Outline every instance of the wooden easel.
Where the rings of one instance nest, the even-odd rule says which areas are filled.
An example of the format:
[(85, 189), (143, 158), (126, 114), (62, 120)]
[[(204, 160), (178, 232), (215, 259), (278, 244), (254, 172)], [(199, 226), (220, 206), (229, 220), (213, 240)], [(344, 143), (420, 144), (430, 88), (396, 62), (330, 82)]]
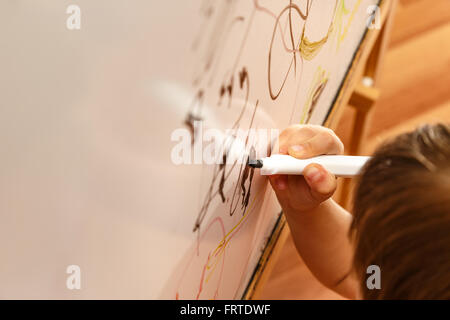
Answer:
[[(379, 96), (379, 91), (376, 86), (379, 79), (379, 72), (383, 56), (386, 50), (390, 30), (392, 23), (397, 0), (380, 0), (380, 19), (381, 28), (368, 30), (357, 51), (344, 81), (340, 92), (332, 108), (332, 112), (324, 125), (332, 129), (336, 128), (343, 112), (344, 107), (349, 106), (355, 109), (355, 114), (352, 127), (352, 139), (346, 153), (351, 154), (358, 154), (362, 142), (366, 135), (374, 104)], [(243, 299), (258, 299), (263, 288), (268, 279), (282, 249), (289, 235), (289, 228), (283, 215), (281, 215), (257, 267), (250, 283), (244, 295)], [(351, 185), (350, 179), (344, 179), (340, 186), (340, 197), (337, 201), (345, 207), (349, 199), (349, 193)]]
[[(391, 0), (387, 6), (385, 19), (380, 31), (367, 59), (363, 72), (348, 102), (348, 106), (355, 110), (355, 116), (353, 120), (351, 141), (347, 148), (346, 153), (350, 155), (359, 155), (361, 151), (361, 143), (366, 140), (367, 132), (370, 125), (371, 118), (373, 111), (373, 106), (379, 97), (380, 92), (377, 86), (379, 79), (380, 71), (383, 57), (386, 50), (389, 38), (390, 30), (392, 26), (393, 18), (395, 11), (397, 0)], [(343, 179), (340, 185), (340, 195), (338, 199), (339, 203), (350, 210), (350, 203), (349, 205), (352, 183), (352, 179)]]

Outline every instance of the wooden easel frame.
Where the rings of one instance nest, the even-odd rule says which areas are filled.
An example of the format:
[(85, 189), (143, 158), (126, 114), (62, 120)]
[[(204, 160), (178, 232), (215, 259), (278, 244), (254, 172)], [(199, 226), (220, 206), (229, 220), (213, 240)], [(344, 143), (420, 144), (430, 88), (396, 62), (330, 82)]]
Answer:
[[(380, 66), (387, 44), (397, 0), (379, 0), (381, 29), (368, 29), (356, 53), (349, 69), (343, 81), (342, 86), (329, 115), (324, 125), (335, 130), (343, 112), (344, 107), (348, 105), (355, 108), (356, 114), (352, 129), (352, 138), (348, 150), (350, 154), (357, 154), (361, 144), (366, 134), (371, 113), (372, 107), (379, 96), (379, 91), (376, 87), (379, 77)], [(268, 243), (261, 257), (258, 265), (244, 294), (242, 299), (253, 300), (258, 299), (278, 259), (280, 253), (289, 235), (290, 231), (283, 214), (280, 216)], [(347, 178), (341, 186), (341, 203), (348, 201), (348, 194), (350, 187), (350, 183)], [(362, 79), (371, 79), (371, 85), (364, 84)]]
[[(370, 123), (373, 111), (373, 107), (375, 103), (379, 98), (380, 92), (377, 86), (383, 57), (385, 53), (389, 39), (390, 30), (392, 26), (397, 0), (391, 0), (386, 10), (386, 16), (376, 40), (367, 59), (363, 72), (348, 102), (348, 106), (355, 108), (355, 116), (353, 120), (351, 140), (347, 148), (347, 154), (354, 155), (359, 155), (361, 151), (361, 143), (365, 140)], [(343, 179), (340, 185), (340, 193), (339, 200), (340, 204), (350, 210), (350, 199), (352, 179)], [(370, 84), (364, 83), (364, 80), (370, 80)]]

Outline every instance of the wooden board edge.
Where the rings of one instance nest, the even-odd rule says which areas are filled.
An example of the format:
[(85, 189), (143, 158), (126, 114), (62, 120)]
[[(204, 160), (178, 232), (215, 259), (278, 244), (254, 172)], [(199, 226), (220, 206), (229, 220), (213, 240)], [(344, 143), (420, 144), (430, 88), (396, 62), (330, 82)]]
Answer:
[(254, 300), (258, 299), (261, 292), (262, 292), (262, 288), (271, 272), (284, 245), (289, 235), (289, 230), (284, 215), (281, 213), (265, 248), (259, 260), (258, 264), (246, 289), (242, 298), (246, 300)]

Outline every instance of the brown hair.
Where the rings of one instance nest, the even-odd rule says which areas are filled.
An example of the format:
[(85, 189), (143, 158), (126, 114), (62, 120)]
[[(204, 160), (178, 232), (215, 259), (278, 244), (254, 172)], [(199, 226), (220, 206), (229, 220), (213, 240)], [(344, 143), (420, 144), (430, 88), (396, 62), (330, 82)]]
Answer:
[[(412, 132), (401, 135), (377, 149), (372, 159), (367, 163), (357, 184), (353, 207), (354, 217), (350, 230), (350, 234), (355, 244), (353, 267), (361, 286), (360, 290), (364, 299), (450, 299), (450, 125), (439, 124), (423, 126)], [(370, 265), (378, 265), (381, 270), (381, 289), (367, 289), (366, 280), (370, 275), (365, 272)]]

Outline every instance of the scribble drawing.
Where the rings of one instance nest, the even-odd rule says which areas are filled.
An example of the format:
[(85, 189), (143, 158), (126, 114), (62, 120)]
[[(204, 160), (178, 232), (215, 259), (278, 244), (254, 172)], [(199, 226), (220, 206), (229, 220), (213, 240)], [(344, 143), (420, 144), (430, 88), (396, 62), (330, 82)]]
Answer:
[(333, 28), (332, 24), (330, 24), (327, 34), (321, 39), (316, 41), (310, 41), (306, 36), (302, 36), (302, 39), (300, 45), (299, 50), (302, 56), (305, 60), (312, 60), (319, 52), (322, 47), (328, 40), (329, 36), (332, 32)]
[[(272, 100), (276, 100), (282, 91), (294, 63), (294, 72), (297, 64), (296, 53), (300, 55), (300, 62), (302, 66), (305, 60), (311, 60), (315, 58), (329, 38), (333, 31), (333, 26), (338, 6), (338, 0), (335, 1), (332, 17), (331, 21), (327, 22), (328, 26), (326, 34), (318, 40), (310, 40), (307, 35), (308, 20), (313, 2), (308, 0), (306, 4), (306, 11), (304, 14), (298, 6), (294, 4), (290, 1), (289, 5), (284, 8), (275, 18), (276, 19), (269, 48), (268, 61), (268, 83), (269, 93)], [(271, 74), (272, 70), (271, 63), (272, 63), (273, 47), (275, 37), (278, 29), (281, 33), (281, 37), (285, 51), (292, 55), (291, 61), (288, 68), (278, 89), (274, 88), (273, 82)], [(288, 17), (291, 45), (290, 49), (285, 42), (283, 29), (280, 23), (280, 19), (284, 14), (288, 14)], [(304, 23), (301, 29), (300, 38), (295, 41), (292, 30), (296, 26), (293, 26), (292, 12), (296, 13)], [(265, 12), (269, 11), (267, 10), (259, 9)]]
[[(214, 165), (214, 173), (207, 192), (202, 206), (199, 212), (196, 220), (194, 224), (193, 231), (198, 231), (208, 211), (211, 202), (219, 195), (223, 204), (226, 201), (224, 191), (225, 184), (239, 160), (241, 164), (238, 181), (235, 188), (241, 183), (241, 187), (245, 186), (247, 179), (250, 179), (250, 185), (246, 191), (243, 187), (243, 197), (250, 197), (251, 181), (253, 178), (253, 170), (248, 176), (248, 170), (246, 175), (241, 175), (242, 169), (243, 171), (242, 159), (237, 159), (231, 164), (229, 165), (228, 156), (236, 137), (230, 136), (225, 139), (221, 149), (222, 157), (222, 163)], [(239, 129), (241, 119), (248, 105), (248, 101), (250, 86), (250, 81), (245, 66), (239, 73), (239, 89), (245, 91), (245, 99), (240, 113), (233, 125), (232, 129)], [(226, 93), (230, 102), (233, 97), (234, 78), (232, 76), (231, 82), (226, 85), (222, 85), (219, 95), (221, 100)], [(258, 100), (255, 105), (251, 121), (248, 129), (251, 129), (258, 106)], [(234, 193), (229, 210), (231, 216), (237, 208), (233, 207), (235, 195)], [(247, 136), (245, 143), (245, 147), (248, 148), (249, 141)], [(245, 203), (243, 203), (245, 209)], [(239, 199), (240, 197), (235, 198)]]
[[(213, 66), (216, 63), (222, 47), (227, 42), (224, 38), (230, 31), (234, 24), (228, 26), (227, 22), (233, 13), (236, 1), (230, 0), (224, 1), (205, 1), (202, 5), (200, 11), (200, 16), (202, 22), (197, 35), (194, 40), (192, 46), (193, 51), (198, 52), (201, 47), (205, 49), (201, 57), (198, 61), (198, 67), (196, 67), (197, 74), (194, 78), (193, 82), (194, 86), (198, 86), (203, 79), (205, 77), (209, 74), (213, 77), (215, 73), (210, 73)], [(211, 83), (213, 79), (211, 77), (210, 82)]]
[(307, 98), (300, 121), (300, 123), (308, 123), (318, 103), (319, 99), (323, 92), (328, 82), (329, 77), (329, 73), (324, 70), (320, 65), (315, 73), (308, 92)]
[[(216, 286), (214, 289), (214, 294), (213, 299), (217, 298), (223, 279), (222, 277), (225, 264), (225, 255), (226, 249), (233, 237), (237, 234), (251, 214), (257, 202), (257, 200), (261, 198), (264, 189), (260, 188), (255, 196), (249, 204), (239, 221), (233, 225), (231, 229), (226, 233), (225, 230), (223, 219), (219, 217), (214, 218), (206, 227), (199, 240), (197, 246), (199, 246), (203, 239), (214, 225), (219, 225), (222, 234), (222, 238), (214, 249), (210, 251), (202, 264), (200, 279), (195, 296), (197, 300), (200, 298), (205, 285), (207, 285), (215, 273), (219, 272)], [(198, 251), (192, 251), (188, 262), (183, 270), (178, 282), (177, 288), (175, 292), (175, 299), (180, 299), (180, 290), (184, 279), (187, 272), (195, 258), (199, 258), (199, 252)]]
[[(267, 64), (261, 67), (267, 69), (267, 93), (271, 100), (276, 100), (282, 93), (288, 81), (296, 81), (297, 90), (295, 94), (306, 94), (299, 89), (303, 72), (304, 64), (315, 59), (327, 43), (336, 40), (336, 50), (338, 50), (348, 34), (349, 29), (362, 0), (357, 0), (350, 10), (346, 0), (329, 1), (330, 18), (320, 22), (324, 28), (323, 34), (312, 38), (313, 16), (322, 14), (313, 5), (317, 0), (298, 0), (302, 8), (291, 0), (278, 12), (274, 12), (261, 4), (261, 0), (253, 0), (253, 6), (247, 14), (236, 11), (236, 0), (204, 0), (201, 5), (199, 30), (193, 41), (191, 48), (199, 58), (192, 79), (192, 83), (196, 93), (187, 113), (184, 123), (192, 133), (192, 147), (197, 142), (194, 127), (195, 121), (205, 121), (202, 109), (206, 107), (234, 111), (235, 103), (239, 101), (240, 108), (231, 129), (250, 129), (254, 127), (255, 115), (258, 111), (258, 97), (250, 97), (251, 86), (249, 70), (241, 62), (256, 16), (260, 14), (271, 17), (273, 25), (270, 41), (267, 45)], [(218, 297), (225, 265), (225, 252), (230, 242), (248, 220), (263, 195), (264, 188), (254, 182), (254, 170), (247, 167), (244, 160), (254, 156), (257, 141), (248, 135), (245, 139), (245, 149), (250, 151), (250, 155), (243, 155), (241, 159), (230, 160), (230, 151), (239, 137), (229, 134), (220, 147), (221, 163), (204, 169), (212, 172), (207, 184), (197, 216), (193, 224), (192, 231), (197, 233), (196, 249), (192, 253), (180, 276), (175, 298), (179, 298), (182, 285), (189, 271), (189, 275), (195, 274), (199, 280), (195, 296), (198, 300), (207, 288), (214, 291), (212, 298)], [(300, 121), (302, 123), (308, 122), (319, 104), (320, 98), (327, 87), (331, 75), (321, 66), (316, 69), (308, 90)], [(205, 246), (204, 239), (208, 233), (221, 236), (217, 246)], [(207, 223), (205, 221), (212, 203), (219, 205), (219, 211), (225, 213), (214, 217)], [(286, 61), (284, 68), (273, 69), (276, 58)], [(244, 116), (248, 111), (252, 115), (249, 123), (244, 126), (243, 122)], [(244, 273), (249, 260), (247, 264), (239, 270)]]
[[(333, 34), (336, 38), (336, 50), (340, 50), (339, 49), (342, 43), (345, 39), (348, 33), (348, 31), (361, 4), (362, 0), (357, 0), (355, 4), (351, 10), (347, 9), (345, 2), (345, 0), (339, 0), (339, 2), (336, 13), (334, 21), (334, 27)], [(344, 23), (345, 18), (349, 13), (350, 16), (345, 24)]]
[[(292, 10), (303, 20), (307, 19), (309, 12), (309, 0), (307, 6), (307, 12), (303, 13), (298, 6), (292, 3), (292, 0), (289, 5), (284, 8), (279, 14), (275, 16), (275, 22), (271, 40), (269, 47), (268, 62), (268, 85), (270, 97), (274, 100), (278, 98), (285, 84), (293, 64), (296, 66), (296, 62), (295, 53), (300, 51), (296, 48), (292, 30)], [(285, 74), (281, 84), (278, 90), (274, 90), (273, 88), (271, 76), (272, 55), (274, 40), (278, 30), (279, 31), (285, 52), (290, 55), (292, 53), (292, 57), (288, 69)], [(290, 37), (291, 45), (290, 49), (285, 42), (284, 35), (284, 31), (280, 23), (280, 20), (283, 14), (288, 14), (289, 20)], [(268, 11), (267, 9), (261, 9), (264, 13)], [(302, 30), (302, 34), (304, 34), (304, 30)]]
[(199, 90), (196, 95), (192, 102), (187, 115), (185, 119), (184, 123), (188, 128), (191, 134), (191, 145), (193, 146), (198, 137), (195, 135), (197, 134), (195, 130), (195, 122), (198, 122), (203, 121), (202, 114), (203, 102), (204, 98), (204, 94), (203, 90)]
[(331, 21), (329, 22), (327, 31), (325, 35), (321, 38), (317, 40), (310, 40), (306, 35), (308, 20), (306, 20), (304, 29), (302, 34), (300, 43), (299, 48), (300, 53), (305, 60), (312, 60), (320, 51), (323, 46), (328, 40), (334, 28), (334, 17), (336, 16), (336, 12), (338, 5), (338, 0), (336, 0), (334, 4), (333, 12)]
[[(199, 258), (199, 248), (200, 244), (205, 236), (212, 230), (212, 228), (218, 225), (219, 231), (224, 238), (226, 235), (225, 228), (222, 217), (216, 217), (207, 225), (198, 242), (196, 250), (192, 250), (189, 258), (178, 280), (175, 292), (175, 299), (180, 299), (180, 295), (181, 287), (185, 278), (186, 274), (193, 263), (195, 258)], [(221, 260), (221, 268), (220, 268), (218, 284), (217, 284), (213, 298), (217, 298), (222, 280), (222, 276), (225, 262), (225, 255), (223, 254), (219, 255), (215, 253), (212, 258), (211, 251), (207, 257), (206, 261), (201, 269), (201, 273), (197, 291), (195, 295), (196, 299), (199, 299), (201, 294), (203, 290), (203, 286), (205, 283), (205, 277), (208, 265), (210, 266), (211, 259), (215, 258), (214, 262), (214, 266), (212, 269), (212, 273), (209, 274), (206, 282), (209, 281), (216, 268)]]

